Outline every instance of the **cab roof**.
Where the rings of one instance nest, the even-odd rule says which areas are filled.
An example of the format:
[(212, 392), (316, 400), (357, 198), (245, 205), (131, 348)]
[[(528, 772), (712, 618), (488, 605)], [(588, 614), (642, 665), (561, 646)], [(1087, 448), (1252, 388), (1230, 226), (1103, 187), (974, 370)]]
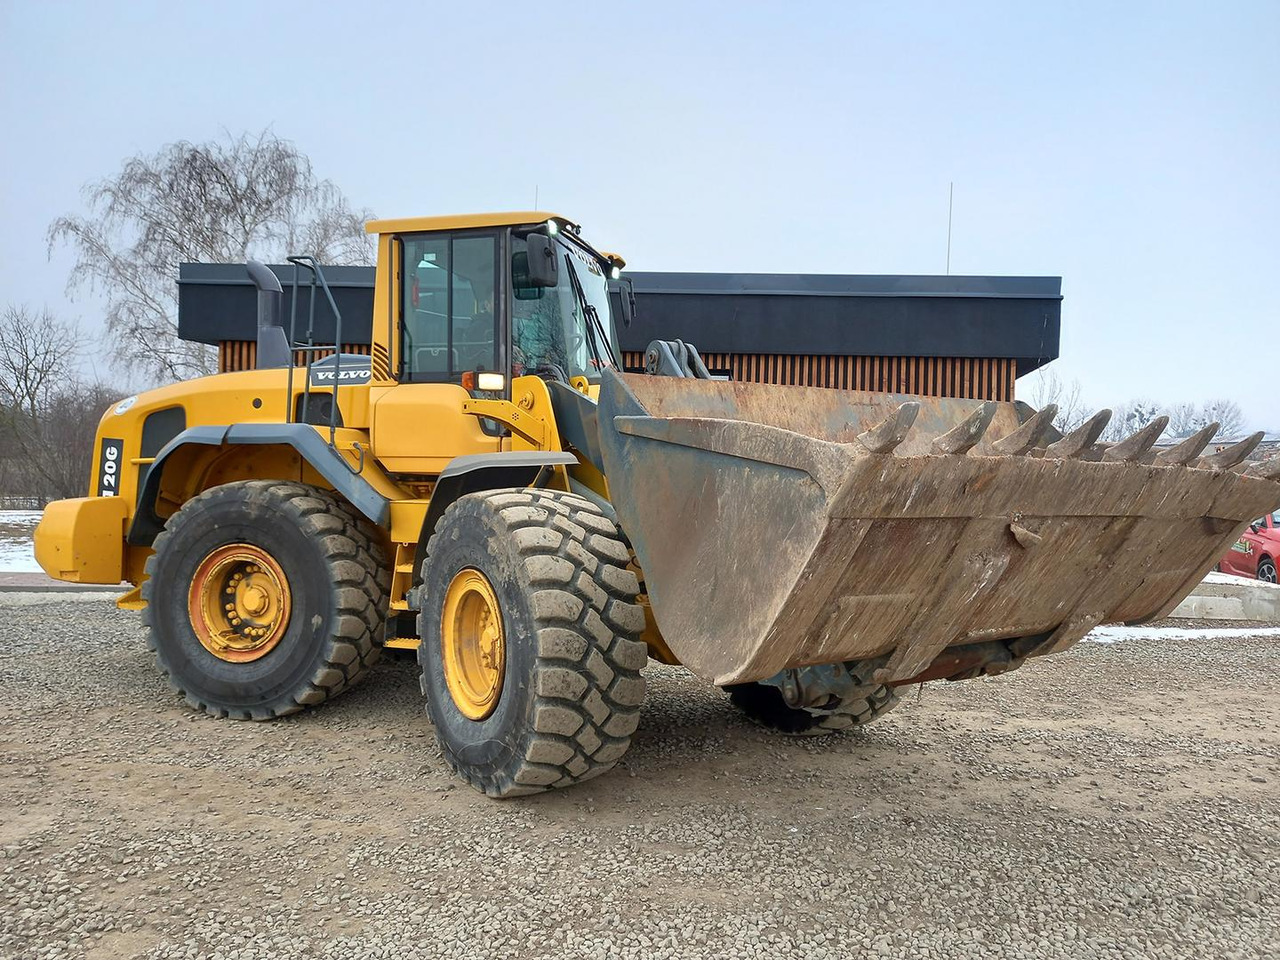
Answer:
[(376, 234), (423, 232), (532, 224), (554, 219), (562, 226), (577, 229), (578, 225), (567, 218), (553, 212), (539, 211), (513, 211), (509, 212), (479, 213), (442, 216), (400, 218), (368, 221), (365, 226), (366, 233)]

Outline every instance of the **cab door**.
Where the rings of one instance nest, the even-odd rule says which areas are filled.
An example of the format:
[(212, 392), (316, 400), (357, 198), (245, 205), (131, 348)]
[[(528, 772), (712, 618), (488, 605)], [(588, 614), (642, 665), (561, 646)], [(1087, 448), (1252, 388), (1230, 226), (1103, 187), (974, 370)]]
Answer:
[(504, 272), (499, 269), (502, 234), (488, 230), (466, 230), (405, 235), (396, 238), (400, 268), (393, 315), (399, 318), (399, 365), (394, 386), (371, 388), (371, 441), (374, 455), (391, 473), (436, 475), (456, 456), (499, 451), (502, 439), (476, 417), (463, 413), (462, 404), (473, 394), (479, 373), (504, 372), (507, 352), (502, 324), (505, 289)]

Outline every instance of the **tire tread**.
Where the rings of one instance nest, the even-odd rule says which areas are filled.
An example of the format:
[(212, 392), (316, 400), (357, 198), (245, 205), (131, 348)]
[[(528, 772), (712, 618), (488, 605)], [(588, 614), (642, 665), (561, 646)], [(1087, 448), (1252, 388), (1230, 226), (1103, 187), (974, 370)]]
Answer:
[[(615, 565), (630, 553), (614, 521), (593, 503), (572, 493), (545, 490), (503, 490), (470, 494), (449, 506), (438, 529), (447, 527), (450, 512), (472, 508), (467, 501), (484, 500), (498, 524), (494, 536), (508, 538), (519, 558), (516, 566), (526, 583), (538, 647), (533, 676), (527, 679), (535, 700), (518, 752), (520, 756), (510, 772), (484, 777), (469, 769), (443, 737), (438, 737), (445, 761), (454, 772), (491, 797), (524, 795), (588, 780), (613, 768), (626, 751), (637, 725), (645, 691), (641, 669), (647, 661), (647, 646), (638, 637), (645, 623), (642, 608), (636, 603), (638, 583)], [(423, 694), (428, 691), (425, 643), (419, 650)], [(427, 544), (429, 562), (438, 533)], [(419, 635), (425, 634), (420, 612)]]
[[(192, 707), (216, 717), (262, 720), (285, 716), (326, 701), (361, 679), (380, 657), (392, 573), (374, 526), (335, 493), (306, 484), (289, 481), (252, 480), (234, 482), (209, 488), (187, 502), (168, 519), (147, 560), (141, 595), (146, 604), (143, 613), (145, 639), (169, 685)], [(302, 686), (260, 709), (235, 711), (202, 700), (185, 689), (153, 637), (154, 568), (167, 545), (212, 502), (233, 496), (258, 505), (268, 505), (292, 518), (304, 535), (321, 546), (336, 589), (335, 631), (310, 677)]]

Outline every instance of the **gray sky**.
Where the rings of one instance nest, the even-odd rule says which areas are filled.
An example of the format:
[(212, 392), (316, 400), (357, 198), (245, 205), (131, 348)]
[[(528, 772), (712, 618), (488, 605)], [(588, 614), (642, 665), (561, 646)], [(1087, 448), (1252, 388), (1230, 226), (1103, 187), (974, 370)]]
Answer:
[(862, 273), (942, 273), (945, 267), (948, 182), (956, 182), (952, 273), (1063, 276), (1062, 379), (1079, 378), (1091, 406), (1145, 396), (1170, 402), (1232, 396), (1255, 427), (1280, 430), (1278, 271), (1280, 202), (1280, 3), (842, 4), (516, 4), (312, 3), (295, 8), (257, 3), (41, 3), (0, 0), (0, 301), (45, 305), (95, 324), (92, 303), (66, 301), (67, 254), (46, 255), (45, 232), (53, 217), (81, 210), (80, 187), (117, 170), (124, 157), (179, 139), (200, 140), (269, 126), (298, 145), (353, 201), (385, 216), (528, 208), (534, 202), (576, 219), (598, 245), (624, 253), (634, 269)]

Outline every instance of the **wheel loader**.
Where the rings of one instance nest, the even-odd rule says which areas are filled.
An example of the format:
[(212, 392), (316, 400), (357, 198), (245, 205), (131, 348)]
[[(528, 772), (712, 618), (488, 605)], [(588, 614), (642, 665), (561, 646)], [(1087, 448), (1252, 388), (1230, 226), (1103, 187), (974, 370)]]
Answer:
[[(1157, 452), (1163, 417), (1117, 443), (1101, 443), (1107, 411), (1064, 436), (1053, 427), (1054, 407), (712, 380), (688, 344), (655, 341), (642, 374), (620, 373), (615, 327), (630, 320), (630, 298), (609, 298), (624, 261), (587, 243), (576, 223), (545, 211), (373, 221), (378, 253), (370, 356), (343, 354), (341, 320), (319, 263), (297, 256), (286, 329), (285, 291), (272, 270), (250, 263), (258, 298), (257, 368), (178, 383), (131, 397), (107, 410), (98, 428), (89, 496), (50, 503), (34, 536), (38, 562), (55, 579), (130, 586), (119, 605), (140, 611), (155, 661), (187, 704), (220, 717), (263, 720), (322, 704), (363, 678), (384, 647), (416, 649), (426, 706), (447, 764), (481, 792), (501, 798), (579, 783), (611, 769), (624, 754), (637, 727), (648, 659), (687, 666), (763, 725), (801, 736), (846, 730), (887, 712), (903, 685), (997, 674), (1070, 647), (1096, 625), (1166, 617), (1253, 518), (1280, 505), (1280, 465), (1245, 463), (1261, 435), (1207, 453), (1216, 425)], [(316, 304), (336, 315), (336, 345), (313, 343)]]

